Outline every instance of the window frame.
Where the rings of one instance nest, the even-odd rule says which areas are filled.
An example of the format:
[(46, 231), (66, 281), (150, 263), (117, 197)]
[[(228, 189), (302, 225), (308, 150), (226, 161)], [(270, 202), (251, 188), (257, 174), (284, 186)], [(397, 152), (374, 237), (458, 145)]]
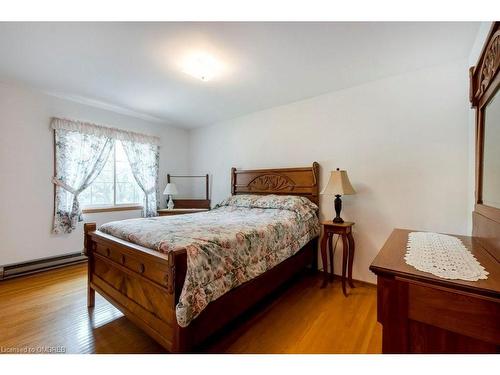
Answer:
[(123, 211), (136, 210), (143, 210), (143, 205), (139, 202), (116, 204), (116, 187), (117, 183), (116, 174), (116, 140), (113, 146), (113, 204), (104, 204), (90, 205), (82, 207), (82, 213), (85, 214), (105, 212)]

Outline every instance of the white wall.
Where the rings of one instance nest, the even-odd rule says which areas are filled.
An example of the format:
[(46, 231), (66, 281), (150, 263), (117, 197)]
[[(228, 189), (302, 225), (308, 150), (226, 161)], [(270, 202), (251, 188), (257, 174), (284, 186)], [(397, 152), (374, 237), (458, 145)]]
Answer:
[[(490, 23), (485, 23), (481, 28), (469, 61), (459, 61), (411, 73), (396, 76), (255, 113), (207, 128), (186, 131), (62, 99), (16, 85), (0, 84), (0, 212), (0, 265), (76, 252), (82, 249), (82, 224), (72, 235), (52, 236), (53, 187), (50, 181), (53, 174), (52, 134), (49, 128), (50, 117), (59, 116), (92, 121), (160, 136), (162, 140), (160, 155), (161, 190), (165, 187), (165, 173), (184, 173), (189, 169), (194, 173), (212, 173), (212, 200), (214, 204), (230, 194), (230, 167), (254, 168), (308, 165), (317, 160), (322, 168), (321, 188), (327, 183), (328, 171), (337, 167), (347, 169), (358, 194), (344, 198), (343, 218), (356, 221), (355, 234), (357, 249), (354, 273), (355, 278), (373, 282), (375, 277), (368, 271), (368, 266), (393, 228), (400, 227), (456, 233), (470, 233), (470, 217), (473, 189), (473, 119), (469, 112), (467, 68), (476, 61)], [(104, 222), (140, 216), (139, 211), (86, 215), (86, 221)], [(322, 197), (321, 217), (333, 217), (332, 198)], [(339, 270), (338, 250), (335, 267)]]
[[(51, 235), (53, 204), (53, 187), (51, 180), (53, 173), (53, 132), (49, 129), (50, 117), (55, 116), (86, 120), (159, 136), (161, 140), (160, 155), (160, 181), (162, 190), (166, 183), (166, 172), (185, 173), (189, 166), (188, 132), (184, 130), (162, 124), (150, 122), (62, 99), (16, 85), (0, 84), (0, 265), (8, 264), (71, 253), (80, 251), (83, 246), (83, 227), (81, 223), (77, 230), (67, 235)], [(109, 221), (141, 216), (139, 211), (120, 212), (85, 215), (85, 221), (95, 221), (99, 224)]]
[[(321, 188), (326, 184), (329, 171), (337, 167), (346, 169), (358, 194), (344, 197), (343, 218), (356, 222), (355, 237), (357, 248), (353, 278), (372, 282), (376, 279), (367, 268), (394, 227), (462, 234), (467, 233), (467, 219), (470, 215), (467, 202), (468, 186), (468, 62), (463, 60), (381, 80), (248, 115), (210, 127), (192, 130), (190, 140), (192, 171), (196, 173), (212, 173), (212, 199), (215, 203), (230, 194), (230, 167), (250, 168), (306, 166), (317, 160), (321, 166)], [(321, 217), (333, 218), (333, 201), (331, 197), (321, 197)], [(339, 250), (335, 260), (336, 273), (339, 269)]]

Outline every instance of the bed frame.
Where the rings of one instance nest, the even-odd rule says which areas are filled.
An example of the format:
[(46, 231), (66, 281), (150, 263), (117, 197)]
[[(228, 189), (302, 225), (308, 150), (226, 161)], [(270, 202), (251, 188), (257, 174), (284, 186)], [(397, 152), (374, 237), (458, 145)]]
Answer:
[[(84, 242), (85, 252), (88, 257), (88, 308), (94, 307), (96, 291), (117, 308), (128, 318), (169, 351), (174, 353), (188, 352), (275, 290), (300, 270), (311, 264), (317, 270), (317, 238), (313, 239), (296, 254), (260, 276), (234, 289), (209, 304), (205, 310), (184, 329), (177, 324), (175, 309), (181, 293), (186, 273), (187, 263), (187, 255), (185, 249), (165, 254), (125, 241), (98, 231), (95, 223), (85, 223), (84, 228)], [(315, 162), (311, 167), (299, 168), (249, 170), (231, 169), (231, 194), (268, 194), (297, 195), (306, 197), (315, 203), (319, 204), (319, 165)]]

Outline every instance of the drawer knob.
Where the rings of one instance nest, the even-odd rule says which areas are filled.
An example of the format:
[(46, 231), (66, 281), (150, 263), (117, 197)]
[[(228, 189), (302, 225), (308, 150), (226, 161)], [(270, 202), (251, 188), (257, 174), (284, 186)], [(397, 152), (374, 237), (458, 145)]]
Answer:
[(145, 271), (145, 267), (144, 264), (140, 264), (140, 272), (142, 275)]
[(110, 249), (108, 248), (106, 248), (106, 254), (109, 258), (110, 254)]
[(121, 263), (124, 264), (125, 264), (125, 260), (126, 260), (124, 255), (122, 255), (121, 258)]

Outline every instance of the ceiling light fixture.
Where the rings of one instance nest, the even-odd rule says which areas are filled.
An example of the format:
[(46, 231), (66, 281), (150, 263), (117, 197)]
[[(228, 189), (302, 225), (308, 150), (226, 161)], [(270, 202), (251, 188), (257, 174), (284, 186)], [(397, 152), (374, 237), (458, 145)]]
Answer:
[(203, 81), (208, 81), (214, 78), (221, 70), (221, 65), (215, 58), (210, 55), (202, 53), (193, 53), (186, 58), (183, 64), (183, 72), (191, 76), (199, 79)]

